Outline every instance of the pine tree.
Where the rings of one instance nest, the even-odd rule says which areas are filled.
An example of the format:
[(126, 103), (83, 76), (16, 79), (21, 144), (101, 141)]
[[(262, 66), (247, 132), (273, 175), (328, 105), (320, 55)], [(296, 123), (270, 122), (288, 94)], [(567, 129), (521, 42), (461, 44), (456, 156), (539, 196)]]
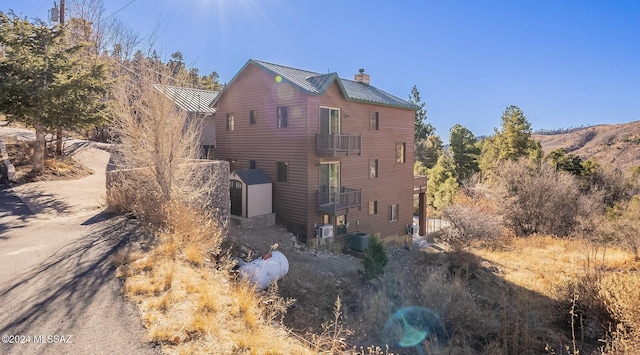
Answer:
[(494, 167), (497, 162), (504, 160), (516, 161), (521, 158), (529, 158), (537, 162), (541, 158), (542, 152), (540, 144), (532, 138), (532, 130), (530, 124), (521, 109), (517, 106), (511, 105), (506, 108), (501, 117), (502, 125), (500, 130), (495, 129), (493, 136), (486, 139), (482, 142), (482, 150), (479, 164), (480, 168), (483, 172), (489, 171)]
[(4, 112), (10, 121), (16, 120), (36, 129), (36, 138), (32, 170), (37, 173), (41, 171), (44, 165), (45, 131), (60, 127), (74, 129), (89, 125), (102, 118), (100, 111), (106, 104), (103, 99), (106, 92), (106, 66), (95, 59), (88, 59), (82, 45), (70, 45), (63, 29), (59, 26), (51, 28), (41, 22), (31, 23), (12, 14), (12, 18), (0, 12), (0, 42), (6, 49), (6, 56), (0, 59), (0, 112)]
[(455, 124), (450, 131), (450, 144), (449, 148), (452, 155), (456, 173), (459, 179), (464, 179), (469, 177), (479, 171), (478, 158), (481, 150), (476, 145), (476, 139), (471, 131), (459, 124)]
[(433, 168), (429, 170), (428, 176), (427, 193), (427, 199), (432, 206), (437, 209), (440, 210), (453, 202), (458, 185), (453, 159), (445, 154), (439, 157), (437, 164)]

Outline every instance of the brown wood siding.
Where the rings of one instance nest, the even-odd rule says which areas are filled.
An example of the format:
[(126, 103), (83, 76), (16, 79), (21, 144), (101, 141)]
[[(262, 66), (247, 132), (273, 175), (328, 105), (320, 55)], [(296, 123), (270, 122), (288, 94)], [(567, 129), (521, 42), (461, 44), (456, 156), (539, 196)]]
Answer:
[[(303, 226), (307, 225), (307, 156), (304, 148), (307, 144), (306, 95), (285, 82), (276, 82), (274, 75), (250, 64), (239, 74), (223, 94), (217, 104), (216, 123), (217, 142), (216, 157), (223, 160), (236, 159), (235, 169), (248, 169), (250, 160), (256, 160), (256, 167), (265, 171), (273, 181), (274, 195), (273, 207), (279, 219), (289, 223), (294, 223)], [(281, 106), (288, 106), (288, 128), (276, 128), (277, 108)], [(284, 183), (277, 182), (276, 161), (288, 162), (288, 182)], [(233, 113), (235, 118), (235, 130), (226, 131), (226, 113)], [(249, 125), (250, 110), (257, 110), (256, 125)]]
[[(347, 215), (347, 219), (350, 223), (349, 232), (361, 231), (369, 234), (380, 233), (381, 237), (406, 234), (406, 226), (413, 224), (413, 147), (414, 111), (344, 100), (339, 86), (335, 84), (321, 96), (310, 96), (308, 101), (309, 121), (309, 142), (307, 146), (309, 164), (308, 225), (308, 237), (314, 237), (313, 223), (322, 224), (324, 216), (317, 211), (317, 198), (316, 193), (319, 183), (318, 163), (322, 162), (341, 161), (341, 183), (344, 187), (362, 189), (362, 209), (351, 209)], [(317, 156), (316, 151), (315, 135), (319, 132), (319, 123), (320, 107), (332, 107), (341, 109), (342, 134), (362, 134), (362, 154), (327, 158)], [(396, 163), (396, 142), (406, 142), (406, 159), (404, 164)], [(379, 112), (379, 131), (370, 131), (369, 120), (371, 112)], [(399, 203), (399, 219), (394, 222), (389, 222), (389, 205)], [(378, 178), (369, 178), (369, 159), (378, 159)], [(378, 201), (378, 215), (368, 215), (368, 202), (372, 200)]]

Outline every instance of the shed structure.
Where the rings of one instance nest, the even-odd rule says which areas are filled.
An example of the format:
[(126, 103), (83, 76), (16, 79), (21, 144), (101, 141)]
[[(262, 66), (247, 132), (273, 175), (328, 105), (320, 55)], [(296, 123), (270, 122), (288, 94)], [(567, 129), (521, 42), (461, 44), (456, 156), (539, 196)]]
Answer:
[(243, 170), (236, 170), (231, 173), (230, 178), (231, 215), (247, 218), (252, 218), (272, 214), (272, 190), (272, 182), (268, 175), (262, 170), (258, 169), (247, 169)]

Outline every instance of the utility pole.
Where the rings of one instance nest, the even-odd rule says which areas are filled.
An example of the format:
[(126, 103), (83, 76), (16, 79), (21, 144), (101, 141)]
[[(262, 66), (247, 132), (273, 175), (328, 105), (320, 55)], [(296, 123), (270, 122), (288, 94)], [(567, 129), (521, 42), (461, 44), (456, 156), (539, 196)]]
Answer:
[[(62, 128), (58, 127), (56, 131), (56, 155), (62, 155)], [(60, 0), (60, 24), (61, 28), (64, 28), (65, 16), (65, 0)]]
[(60, 24), (63, 25), (64, 25), (65, 17), (65, 0), (60, 0)]

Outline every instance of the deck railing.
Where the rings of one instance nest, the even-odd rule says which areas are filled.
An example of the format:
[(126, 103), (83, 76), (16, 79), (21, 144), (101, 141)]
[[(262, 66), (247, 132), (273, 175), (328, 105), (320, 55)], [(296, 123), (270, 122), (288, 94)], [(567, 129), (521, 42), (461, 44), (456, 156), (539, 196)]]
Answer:
[(321, 134), (317, 134), (317, 152), (322, 155), (330, 155), (335, 156), (339, 154), (344, 154), (348, 155), (353, 154), (361, 154), (361, 141), (362, 143), (361, 135), (339, 134), (333, 134), (329, 135)]
[(329, 192), (317, 191), (318, 211), (334, 216), (345, 213), (348, 213), (349, 209), (354, 208), (361, 208), (361, 189), (352, 189), (343, 187), (340, 192)]
[(414, 193), (419, 193), (426, 192), (427, 184), (427, 177), (425, 176), (414, 176)]

